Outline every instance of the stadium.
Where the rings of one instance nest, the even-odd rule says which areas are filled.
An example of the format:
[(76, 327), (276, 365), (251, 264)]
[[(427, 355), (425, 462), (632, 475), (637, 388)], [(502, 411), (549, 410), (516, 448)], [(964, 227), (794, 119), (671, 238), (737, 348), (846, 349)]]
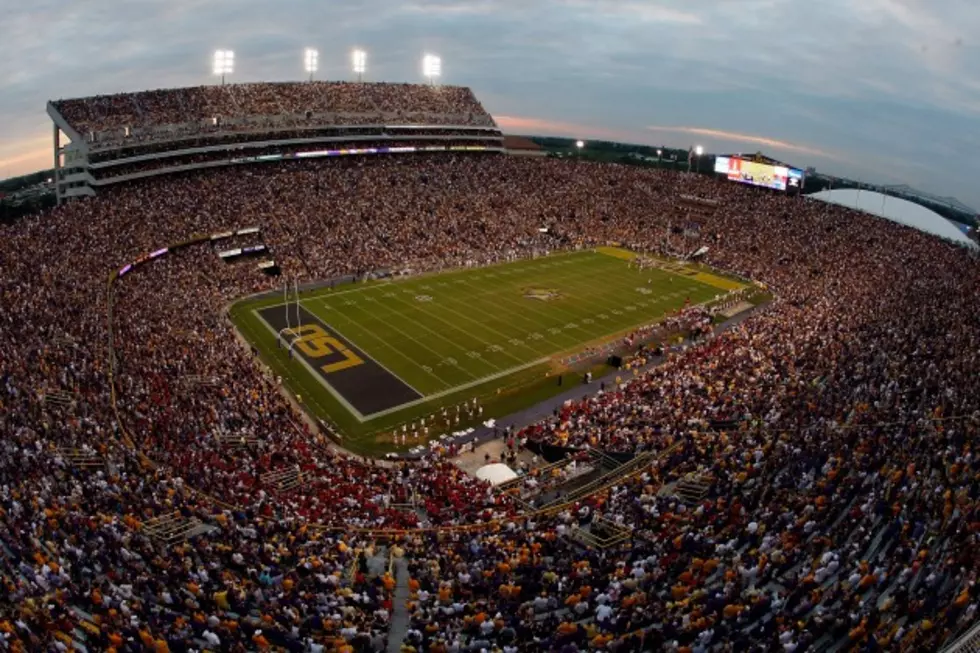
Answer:
[[(716, 176), (511, 152), (495, 120), (466, 86), (312, 81), (300, 83), (222, 84), (50, 101), (58, 207), (0, 227), (3, 308), (0, 331), (0, 570), (0, 650), (103, 651), (766, 651), (939, 650), (975, 633), (979, 460), (971, 449), (980, 429), (980, 266), (970, 249), (846, 206), (801, 198), (803, 171), (770, 159), (718, 156)], [(231, 65), (231, 53), (217, 54), (215, 73)], [(438, 57), (425, 65), (432, 82), (439, 76)]]

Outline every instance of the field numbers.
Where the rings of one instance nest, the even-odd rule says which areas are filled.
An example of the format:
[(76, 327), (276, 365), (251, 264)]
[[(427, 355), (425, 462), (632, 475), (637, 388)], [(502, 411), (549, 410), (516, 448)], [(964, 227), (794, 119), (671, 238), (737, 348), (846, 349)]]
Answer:
[(456, 366), (458, 365), (458, 361), (454, 358), (449, 357), (451, 358), (447, 358), (443, 359), (443, 364), (451, 366)]
[(581, 320), (583, 324), (593, 324), (594, 322), (595, 321), (591, 318), (584, 318)]
[(637, 307), (633, 305), (628, 305), (624, 307), (626, 311), (631, 312), (636, 311)]
[(524, 345), (524, 341), (516, 338), (514, 338), (509, 340), (509, 342), (512, 346), (519, 347)]
[(323, 330), (318, 324), (305, 324), (291, 330), (297, 337), (292, 343), (308, 358), (314, 360), (336, 353), (342, 355), (342, 360), (322, 365), (320, 369), (327, 374), (363, 364), (363, 360), (356, 354), (348, 349), (343, 343)]
[(570, 323), (564, 326), (566, 327), (564, 328), (570, 330), (579, 328), (579, 325), (575, 323)]
[(468, 351), (467, 354), (470, 357), (474, 359), (480, 359), (482, 358), (482, 354), (480, 352), (474, 351)]
[(494, 344), (488, 346), (487, 349), (488, 352), (492, 352), (497, 353), (505, 351), (503, 347), (499, 345)]
[(562, 330), (558, 328), (553, 328), (548, 329), (549, 334), (554, 335), (560, 335), (562, 332)]
[(433, 298), (431, 296), (427, 295), (416, 295), (414, 300), (421, 302), (431, 302)]
[(526, 337), (530, 340), (542, 340), (544, 336), (542, 334), (538, 333), (531, 333)]
[(608, 314), (603, 313), (599, 313), (596, 317), (601, 320), (606, 320), (610, 319)]
[(615, 315), (623, 315), (623, 311), (619, 309), (612, 309), (611, 312), (612, 313)]
[(648, 295), (652, 294), (653, 291), (648, 288), (644, 287), (639, 287), (635, 288), (636, 291), (637, 292), (644, 295)]

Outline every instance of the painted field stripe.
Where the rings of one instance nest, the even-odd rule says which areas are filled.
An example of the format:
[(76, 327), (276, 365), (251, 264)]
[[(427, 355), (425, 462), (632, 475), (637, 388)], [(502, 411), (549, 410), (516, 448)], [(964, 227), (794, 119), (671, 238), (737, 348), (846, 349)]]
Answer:
[[(364, 298), (369, 305), (386, 309), (385, 311), (373, 310), (369, 313), (375, 319), (391, 326), (384, 318), (389, 317), (416, 325), (448, 344), (460, 352), (460, 356), (471, 358), (469, 354), (472, 350), (469, 346), (461, 344), (456, 340), (447, 337), (423, 322), (410, 316), (408, 312), (393, 308), (394, 300), (403, 303), (410, 309), (417, 311), (425, 315), (439, 320), (460, 333), (483, 343), (488, 344), (477, 336), (425, 310), (434, 303), (421, 303), (417, 306), (408, 301), (401, 299), (397, 293), (393, 293), (394, 297)], [(482, 362), (497, 371), (505, 368), (481, 358)], [(510, 357), (519, 363), (524, 363), (523, 359)], [(470, 372), (471, 377), (475, 376)], [(425, 292), (420, 289), (420, 293)]]
[[(514, 271), (529, 270), (539, 266), (542, 262), (551, 260), (577, 256), (584, 258), (589, 254), (595, 254), (590, 250), (579, 250), (568, 252), (560, 252), (535, 258), (496, 262), (488, 265), (474, 267), (454, 268), (438, 271), (428, 272), (406, 277), (388, 279), (374, 283), (358, 285), (347, 290), (320, 292), (327, 289), (323, 287), (314, 289), (314, 295), (299, 300), (300, 304), (311, 301), (317, 301), (332, 297), (353, 293), (366, 292), (380, 287), (410, 285), (414, 283), (422, 283), (433, 279), (450, 277), (495, 268), (506, 268)], [(285, 305), (286, 301), (275, 304), (263, 305), (263, 308)]]
[[(387, 341), (372, 330), (350, 316), (347, 311), (339, 309), (326, 303), (328, 298), (324, 298), (319, 301), (330, 313), (339, 315), (345, 319), (349, 323), (372, 338), (383, 346), (397, 354), (422, 371), (427, 373), (444, 385), (451, 388), (453, 384), (435, 373), (431, 368), (420, 363), (399, 348), (392, 345)], [(417, 344), (422, 344), (410, 336), (393, 327), (393, 329), (397, 331)], [(333, 328), (331, 321), (320, 317), (326, 322)], [(425, 393), (419, 392), (423, 397)]]
[[(278, 365), (282, 367), (282, 372), (285, 378), (306, 391), (306, 384), (301, 377), (295, 376), (289, 366), (277, 360), (271, 351), (265, 355), (270, 358)], [(258, 342), (258, 334), (253, 325), (249, 322), (243, 322), (239, 328), (242, 335), (246, 330), (251, 338), (247, 338), (249, 343)], [(329, 416), (330, 412), (323, 405), (317, 397), (317, 392), (310, 391), (308, 394), (310, 395), (309, 399), (312, 404), (318, 407), (322, 414)], [(267, 364), (266, 368), (271, 373), (275, 374), (276, 371), (271, 364)], [(266, 323), (267, 329), (272, 327)], [(295, 395), (295, 391), (290, 392)]]
[[(416, 367), (425, 372), (447, 387), (453, 387), (451, 383), (423, 365), (397, 347), (393, 345), (372, 330), (365, 327), (346, 312), (328, 304), (329, 294), (317, 299), (317, 302), (327, 309), (328, 314), (338, 315), (346, 320), (351, 325), (370, 336), (384, 347), (394, 352)], [(313, 312), (318, 318), (329, 324), (331, 329), (336, 329), (332, 320)], [(373, 357), (370, 358), (383, 368), (388, 369)], [(366, 354), (367, 350), (362, 348), (358, 345), (353, 345)], [(425, 393), (409, 386), (424, 397)], [(395, 378), (402, 378), (395, 374)], [(352, 339), (350, 344), (355, 344)]]
[[(420, 312), (426, 316), (438, 320), (452, 329), (482, 343), (487, 347), (497, 343), (488, 342), (476, 334), (466, 330), (448, 321), (431, 311), (427, 311), (421, 306), (416, 306), (396, 296), (393, 300), (406, 305), (410, 309)], [(421, 321), (414, 318), (405, 311), (395, 311), (396, 315), (420, 326), (439, 338), (464, 352), (468, 356), (470, 349), (466, 346), (459, 343), (454, 339), (448, 338), (444, 335), (434, 330)], [(496, 370), (504, 369), (481, 356), (479, 359)], [(520, 364), (525, 361), (504, 351), (503, 353)], [(460, 314), (439, 303), (439, 307), (459, 315)], [(432, 303), (426, 303), (426, 307), (436, 303), (434, 296)]]
[(440, 392), (432, 395), (366, 416), (363, 421), (368, 421), (427, 402), (431, 401), (487, 383), (550, 361), (550, 357), (545, 357), (516, 367), (503, 370), (494, 374), (479, 378), (472, 381)]
[[(542, 313), (538, 309), (544, 310), (542, 306), (536, 304), (530, 300), (525, 303), (515, 299), (505, 293), (495, 297), (500, 301), (515, 307), (519, 316), (524, 311), (533, 312), (545, 318), (549, 323), (553, 323), (555, 318), (554, 314)], [(554, 275), (543, 281), (554, 281), (558, 283), (570, 283), (575, 284), (580, 283), (581, 279), (595, 276), (595, 271), (590, 269), (587, 273), (575, 273), (567, 275)], [(579, 322), (586, 317), (590, 317), (591, 313), (580, 313), (565, 308), (558, 302), (553, 302), (547, 305), (552, 309), (564, 313), (571, 322)], [(559, 351), (568, 348), (547, 338), (549, 342), (560, 347)], [(564, 325), (557, 325), (543, 328), (563, 328)], [(572, 336), (573, 341), (579, 342), (583, 339)], [(598, 299), (593, 298), (592, 302), (599, 303)], [(474, 287), (467, 283), (466, 285)], [(600, 296), (604, 293), (598, 293)]]
[[(347, 335), (343, 333), (332, 324), (324, 320), (330, 328), (355, 347), (361, 351), (359, 352), (372, 361), (402, 383), (422, 397), (426, 395), (414, 387), (405, 380), (367, 352), (367, 350), (354, 341)], [(317, 318), (323, 320), (318, 315)], [(311, 315), (317, 315), (313, 313)]]
[[(434, 350), (420, 340), (412, 336), (400, 329), (392, 323), (374, 314), (374, 318), (431, 353), (439, 360), (444, 360), (444, 356)], [(424, 364), (417, 361), (409, 355), (402, 352), (402, 356), (408, 359), (420, 368), (424, 368)], [(458, 365), (454, 366), (472, 379), (476, 377), (468, 370)], [(384, 341), (385, 340), (372, 332), (372, 336), (378, 340), (385, 343), (389, 348), (396, 351), (400, 351)], [(368, 313), (365, 309), (360, 308), (359, 304), (355, 306), (355, 309)], [(448, 383), (433, 372), (431, 374), (445, 383)], [(354, 321), (366, 331), (371, 331), (358, 322)]]
[[(446, 310), (463, 319), (476, 324), (481, 328), (494, 332), (508, 341), (510, 337), (484, 323), (479, 322), (447, 306), (443, 303), (439, 303), (438, 308)], [(432, 312), (425, 312), (426, 315), (434, 318), (456, 330), (469, 336), (479, 341), (486, 346), (500, 345), (500, 343), (489, 342), (478, 335), (469, 331), (466, 331), (444, 319)], [(521, 364), (525, 362), (524, 360), (511, 354), (505, 349), (502, 353)], [(401, 299), (396, 297), (396, 300), (406, 304), (411, 308), (418, 310), (424, 310), (420, 307), (416, 307)], [(536, 355), (542, 355), (540, 352), (526, 345), (523, 346), (531, 351)], [(495, 365), (489, 361), (485, 361), (490, 365), (499, 370), (499, 366)], [(445, 339), (441, 334), (436, 334)]]
[[(298, 360), (307, 370), (312, 377), (321, 383), (336, 400), (340, 403), (360, 422), (366, 421), (364, 416), (352, 405), (318, 373), (314, 369), (302, 356), (294, 356), (292, 360)], [(257, 309), (253, 309), (252, 312), (266, 327), (274, 338), (278, 338), (278, 335), (274, 328), (264, 319)]]

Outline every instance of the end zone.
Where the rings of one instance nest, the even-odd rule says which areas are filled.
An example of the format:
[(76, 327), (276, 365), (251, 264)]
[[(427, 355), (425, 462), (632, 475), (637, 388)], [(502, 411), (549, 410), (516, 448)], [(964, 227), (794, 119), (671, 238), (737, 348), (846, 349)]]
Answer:
[(281, 333), (285, 346), (292, 345), (293, 354), (331, 393), (362, 422), (375, 413), (384, 412), (421, 399), (423, 395), (375, 361), (345, 338), (341, 334), (304, 308), (300, 307), (300, 322), (296, 323), (295, 307), (287, 314), (287, 306), (283, 304), (255, 311), (256, 315), (267, 325), (273, 338)]

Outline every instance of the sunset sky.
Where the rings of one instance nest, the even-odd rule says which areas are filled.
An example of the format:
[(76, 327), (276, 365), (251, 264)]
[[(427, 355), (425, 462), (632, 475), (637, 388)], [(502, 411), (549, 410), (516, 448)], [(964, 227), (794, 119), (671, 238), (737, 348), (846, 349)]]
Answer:
[(684, 147), (700, 143), (708, 152), (761, 151), (796, 165), (881, 183), (904, 183), (980, 207), (980, 37), (980, 3), (975, 0), (699, 0), (472, 0), (467, 2), (366, 0), (344, 3), (303, 0), (133, 0), (129, 2), (98, 0), (4, 2), (0, 37), (0, 178), (51, 166), (51, 127), (43, 108), (48, 99), (216, 82), (210, 74), (210, 56), (215, 47), (235, 50), (237, 68), (230, 81), (303, 79), (302, 49), (315, 46), (320, 52), (320, 79), (349, 79), (350, 49), (362, 46), (368, 53), (368, 80), (421, 81), (420, 60), (426, 51), (443, 57), (443, 82), (471, 86), (506, 132), (595, 138)]

